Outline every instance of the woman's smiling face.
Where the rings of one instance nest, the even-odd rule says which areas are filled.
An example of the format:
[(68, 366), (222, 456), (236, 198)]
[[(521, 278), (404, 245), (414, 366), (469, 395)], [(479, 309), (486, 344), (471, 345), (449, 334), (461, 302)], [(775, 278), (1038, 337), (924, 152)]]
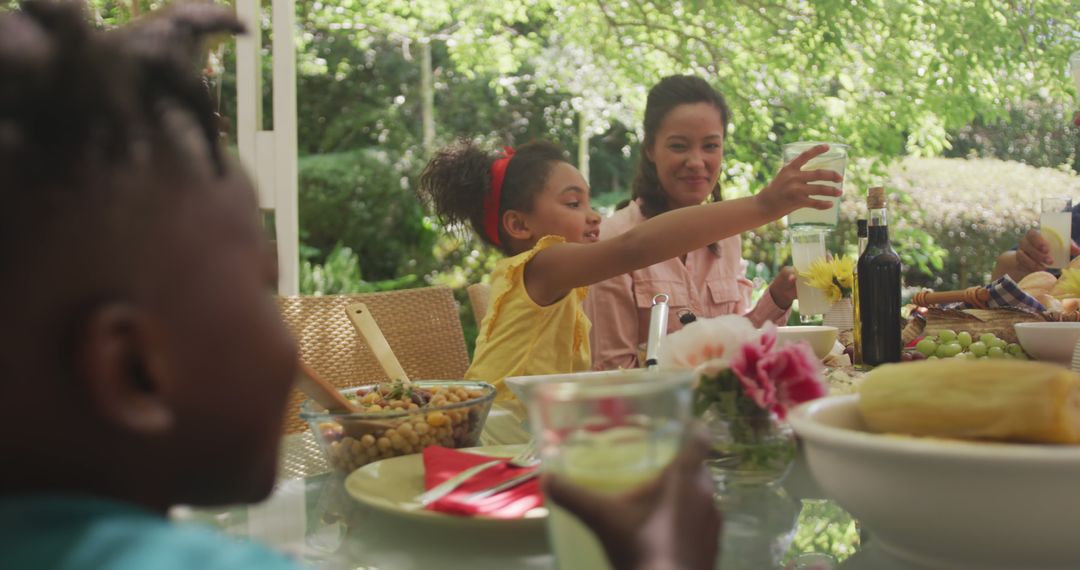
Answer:
[(647, 157), (655, 164), (659, 181), (667, 197), (668, 205), (671, 209), (701, 204), (709, 195), (717, 183), (723, 158), (724, 129), (723, 118), (719, 109), (709, 103), (702, 102), (678, 105), (664, 117), (653, 143), (646, 151)]

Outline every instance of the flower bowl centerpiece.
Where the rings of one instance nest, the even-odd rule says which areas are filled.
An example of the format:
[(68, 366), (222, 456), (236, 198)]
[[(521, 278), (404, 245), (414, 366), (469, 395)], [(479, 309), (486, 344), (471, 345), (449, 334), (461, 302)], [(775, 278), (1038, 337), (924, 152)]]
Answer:
[(700, 319), (667, 337), (660, 360), (662, 369), (691, 369), (695, 371), (694, 412), (708, 428), (712, 443), (712, 450), (708, 462), (718, 486), (766, 484), (777, 482), (785, 476), (794, 458), (796, 450), (793, 432), (784, 420), (789, 409), (797, 404), (826, 395), (819, 362), (808, 343), (800, 342), (778, 347), (775, 326), (770, 323), (759, 329), (743, 316), (728, 315), (710, 319)]

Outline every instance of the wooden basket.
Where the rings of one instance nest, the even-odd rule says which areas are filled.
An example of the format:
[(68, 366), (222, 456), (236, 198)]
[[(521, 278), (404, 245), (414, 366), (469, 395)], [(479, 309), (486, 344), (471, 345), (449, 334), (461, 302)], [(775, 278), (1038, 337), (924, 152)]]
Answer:
[(942, 309), (930, 306), (924, 319), (911, 318), (902, 333), (902, 342), (906, 345), (922, 335), (937, 335), (941, 330), (966, 331), (976, 338), (985, 333), (991, 333), (1011, 344), (1018, 342), (1014, 329), (1015, 324), (1025, 322), (1080, 322), (1080, 312), (1060, 313), (1034, 313), (1012, 308), (976, 309)]

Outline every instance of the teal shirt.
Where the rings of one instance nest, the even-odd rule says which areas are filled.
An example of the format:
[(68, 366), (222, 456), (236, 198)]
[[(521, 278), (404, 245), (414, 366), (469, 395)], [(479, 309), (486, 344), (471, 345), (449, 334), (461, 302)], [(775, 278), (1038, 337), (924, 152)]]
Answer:
[(254, 543), (231, 538), (207, 528), (192, 524), (178, 525), (139, 507), (105, 499), (71, 496), (0, 497), (0, 565), (5, 568), (44, 570), (226, 570), (298, 570), (298, 566), (286, 558)]

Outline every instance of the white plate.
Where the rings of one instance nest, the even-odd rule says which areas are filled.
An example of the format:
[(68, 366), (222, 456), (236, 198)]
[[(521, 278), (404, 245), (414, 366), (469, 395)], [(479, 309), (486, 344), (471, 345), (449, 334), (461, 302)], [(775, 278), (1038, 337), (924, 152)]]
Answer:
[[(505, 528), (510, 526), (525, 527), (539, 527), (547, 515), (547, 508), (540, 507), (530, 510), (522, 519), (499, 519), (484, 517), (467, 517), (431, 511), (418, 506), (412, 499), (425, 491), (422, 454), (412, 454), (371, 463), (356, 470), (345, 479), (345, 490), (356, 500), (368, 506), (384, 511), (430, 521), (484, 527), (497, 526)], [(467, 452), (497, 457), (513, 457), (525, 447), (521, 444), (483, 447), (460, 450)]]

